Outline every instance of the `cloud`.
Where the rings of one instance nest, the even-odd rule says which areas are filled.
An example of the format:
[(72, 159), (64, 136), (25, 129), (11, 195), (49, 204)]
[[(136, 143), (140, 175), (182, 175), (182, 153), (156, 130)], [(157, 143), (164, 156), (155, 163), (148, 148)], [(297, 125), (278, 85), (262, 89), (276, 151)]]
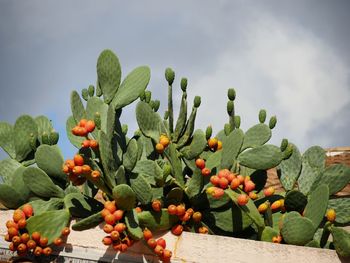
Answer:
[[(338, 122), (337, 117), (339, 110), (350, 103), (349, 75), (349, 67), (343, 62), (341, 58), (336, 56), (334, 51), (320, 39), (297, 24), (286, 21), (276, 21), (270, 13), (264, 12), (246, 25), (246, 31), (241, 35), (235, 35), (227, 39), (232, 45), (220, 53), (217, 64), (213, 66), (212, 73), (194, 81), (192, 94), (196, 93), (202, 95), (203, 104), (198, 122), (204, 126), (210, 123), (219, 131), (227, 120), (224, 115), (226, 102), (226, 90), (231, 87), (235, 87), (238, 95), (236, 106), (238, 115), (242, 113), (243, 127), (246, 128), (256, 123), (258, 110), (265, 107), (270, 114), (276, 114), (278, 119), (278, 126), (276, 126), (276, 141), (286, 137), (303, 148), (311, 146), (309, 139), (311, 130), (314, 132), (312, 142), (317, 144), (317, 138), (320, 138), (319, 144), (329, 147), (332, 141), (331, 136), (346, 136), (344, 132), (326, 135), (322, 130), (318, 131), (312, 128), (321, 126), (331, 117)], [(237, 37), (241, 39), (238, 46), (235, 40)]]

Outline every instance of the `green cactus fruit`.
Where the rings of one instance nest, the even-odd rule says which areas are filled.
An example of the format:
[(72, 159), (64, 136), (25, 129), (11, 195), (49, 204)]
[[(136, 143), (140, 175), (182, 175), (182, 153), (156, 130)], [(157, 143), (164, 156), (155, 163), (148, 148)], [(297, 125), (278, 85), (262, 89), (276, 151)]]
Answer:
[(207, 141), (208, 140), (211, 138), (212, 134), (212, 127), (210, 124), (206, 129), (205, 136)]
[(50, 145), (50, 143), (49, 134), (47, 132), (43, 132), (41, 137), (42, 141), (42, 144)]
[(72, 91), (70, 99), (71, 106), (71, 110), (75, 121), (77, 124), (81, 119), (86, 118), (86, 113), (84, 107), (84, 106), (77, 91)]
[(283, 157), (282, 153), (279, 148), (273, 145), (263, 145), (248, 150), (240, 153), (238, 157), (239, 164), (250, 168), (256, 169), (260, 169), (262, 170), (269, 169), (275, 167), (281, 162)]
[(12, 180), (12, 176), (17, 169), (22, 166), (21, 163), (20, 163), (14, 159), (3, 159), (5, 160), (0, 160), (0, 175), (4, 182), (4, 183), (9, 184), (10, 184)]
[(262, 123), (255, 125), (246, 131), (248, 132), (245, 133), (244, 140), (242, 150), (244, 150), (248, 148), (254, 148), (258, 146), (264, 145), (267, 141), (269, 141), (272, 135), (271, 132), (270, 128), (266, 125)]
[(119, 184), (113, 188), (113, 197), (116, 202), (117, 207), (123, 210), (132, 210), (134, 207), (136, 200), (136, 195), (135, 193), (129, 185), (125, 184)]
[(350, 168), (344, 164), (337, 164), (327, 167), (322, 173), (322, 174), (319, 179), (314, 182), (311, 189), (315, 189), (318, 185), (324, 184), (328, 185), (329, 189), (329, 194), (332, 195), (338, 192), (344, 188), (350, 181)]
[(200, 106), (201, 102), (201, 97), (199, 96), (195, 96), (194, 101), (194, 107), (197, 108)]
[(296, 212), (302, 213), (307, 203), (307, 198), (304, 194), (297, 190), (290, 190), (292, 191), (288, 191), (285, 197), (284, 201), (284, 205), (286, 209), (286, 211), (290, 212), (291, 211), (298, 211)]
[(281, 230), (281, 234), (284, 240), (287, 244), (297, 245), (301, 245), (302, 246), (306, 244), (312, 240), (315, 232), (314, 226), (311, 220), (307, 218), (301, 217), (300, 216), (287, 219), (288, 213), (287, 215), (283, 222), (283, 226)]
[(97, 213), (78, 221), (74, 224), (72, 225), (72, 229), (75, 231), (82, 231), (93, 228), (97, 226), (104, 221), (103, 216), (102, 218), (101, 212), (97, 212)]
[(156, 142), (158, 142), (161, 132), (164, 128), (162, 121), (158, 113), (155, 113), (150, 106), (146, 103), (141, 101), (137, 104), (136, 109), (136, 118), (140, 129), (144, 135), (151, 138)]
[(52, 130), (49, 135), (50, 146), (51, 145), (56, 145), (58, 143), (59, 137), (59, 133), (54, 130)]
[(187, 78), (182, 78), (180, 84), (181, 88), (183, 92), (186, 92), (188, 82), (187, 84)]
[(143, 101), (145, 101), (146, 97), (145, 92), (146, 91), (141, 92), (140, 96), (140, 100)]
[(70, 215), (68, 211), (63, 209), (64, 210), (48, 211), (43, 213), (39, 215), (34, 215), (27, 220), (26, 230), (27, 229), (30, 236), (31, 236), (33, 232), (39, 232), (42, 237), (48, 237), (48, 244), (53, 243), (54, 239), (61, 236), (62, 231), (69, 223)]
[(279, 235), (279, 232), (273, 228), (268, 226), (266, 226), (263, 231), (261, 235), (261, 236), (260, 240), (263, 241), (268, 242), (272, 242), (273, 237), (275, 237)]
[(53, 127), (51, 121), (45, 116), (42, 115), (37, 117), (36, 116), (35, 121), (36, 122), (38, 129), (38, 139), (40, 143), (41, 145), (42, 143), (42, 135), (45, 131), (48, 135), (53, 129)]
[[(113, 99), (112, 104), (116, 109), (121, 109), (121, 108), (130, 104), (134, 101), (139, 98), (140, 94), (145, 90), (150, 80), (150, 68), (146, 66), (142, 66), (135, 69), (130, 73), (127, 76), (122, 82)], [(147, 97), (149, 95), (146, 95), (146, 99)]]
[(320, 224), (326, 213), (329, 197), (329, 190), (327, 185), (323, 184), (319, 186), (316, 189), (310, 193), (309, 199), (307, 204), (305, 208), (304, 216), (310, 219), (313, 223), (315, 227), (315, 232), (316, 230)]
[(136, 241), (142, 239), (143, 237), (143, 232), (140, 226), (139, 225), (138, 216), (137, 218), (137, 213), (135, 210), (125, 211), (125, 218), (126, 230), (128, 234), (129, 237), (131, 237), (131, 239)]
[(64, 197), (64, 203), (65, 209), (69, 210), (70, 214), (74, 217), (79, 218), (84, 218), (90, 216), (103, 209), (103, 205), (100, 202), (93, 198), (84, 195), (80, 193), (70, 193)]
[(64, 195), (64, 191), (53, 183), (53, 182), (47, 174), (42, 170), (38, 168), (34, 167), (29, 167), (24, 171), (23, 176), (24, 182), (29, 188), (32, 192), (41, 197), (46, 197), (48, 198), (53, 197), (57, 197), (62, 198)]
[(131, 188), (136, 195), (137, 200), (143, 205), (149, 204), (152, 200), (152, 194), (151, 185), (150, 185), (142, 174), (137, 174), (139, 175), (132, 175), (130, 178), (130, 182)]
[(159, 109), (160, 105), (160, 101), (158, 100), (154, 100), (154, 103), (153, 108), (156, 113)]
[(234, 122), (235, 128), (239, 129), (241, 124), (241, 117), (237, 115), (235, 115), (234, 118)]
[(232, 132), (232, 128), (230, 124), (229, 123), (225, 123), (224, 128), (224, 132), (226, 136), (230, 136), (228, 135)]
[(67, 119), (66, 124), (66, 133), (69, 140), (76, 148), (80, 149), (81, 147), (82, 142), (86, 139), (85, 138), (78, 136), (73, 135), (72, 132), (73, 127), (77, 126), (76, 125), (76, 123), (72, 115)]
[(150, 103), (152, 95), (151, 91), (146, 90), (145, 93), (145, 101), (146, 103)]
[(346, 197), (342, 198), (338, 198), (329, 200), (327, 209), (334, 209), (336, 212), (336, 217), (335, 221), (338, 223), (343, 224), (348, 224), (350, 221), (350, 212), (349, 214), (350, 208), (350, 197)]
[(88, 90), (88, 95), (91, 97), (93, 97), (95, 92), (95, 87), (93, 85), (89, 85)]
[(182, 96), (179, 114), (178, 117), (175, 128), (173, 139), (176, 143), (181, 136), (182, 136), (184, 131), (185, 131), (187, 118), (187, 95), (185, 91)]
[(99, 86), (102, 91), (105, 103), (109, 104), (113, 99), (119, 87), (121, 79), (121, 69), (118, 57), (110, 50), (104, 50), (100, 55), (97, 62), (97, 72), (98, 82)]
[(282, 152), (285, 151), (288, 145), (288, 139), (284, 138), (283, 138), (281, 142), (280, 148)]
[(226, 169), (231, 169), (233, 162), (237, 157), (240, 152), (243, 142), (244, 138), (244, 134), (242, 130), (238, 129), (236, 129), (228, 135), (226, 139), (222, 141), (222, 150), (221, 165), (221, 169), (228, 168)]
[(12, 159), (16, 158), (16, 153), (14, 139), (13, 127), (9, 124), (5, 122), (0, 122), (0, 146)]
[(27, 201), (23, 199), (22, 199), (20, 195), (12, 186), (5, 184), (0, 184), (0, 203), (4, 205), (6, 207), (10, 209), (15, 209), (19, 207), (21, 205)]
[(167, 209), (161, 209), (161, 211), (160, 212), (148, 211), (143, 211), (137, 214), (138, 219), (141, 227), (144, 228), (146, 227), (152, 231), (158, 231), (169, 230), (177, 221), (178, 223), (178, 217), (175, 215), (169, 215)]
[(202, 130), (196, 130), (193, 135), (192, 141), (191, 141), (190, 145), (186, 146), (185, 147), (181, 149), (181, 152), (186, 159), (190, 160), (195, 158), (201, 154), (205, 148), (207, 144), (207, 141), (204, 134)]
[(276, 116), (272, 116), (270, 119), (269, 124), (269, 128), (272, 129), (276, 126), (277, 120)]
[(49, 211), (53, 211), (62, 209), (64, 205), (64, 200), (61, 198), (51, 198), (47, 201), (40, 199), (29, 202), (33, 209), (35, 215), (39, 215), (45, 212)]
[(259, 121), (260, 123), (264, 123), (266, 119), (266, 110), (265, 109), (261, 109), (259, 112), (258, 118), (259, 116)]
[(35, 141), (38, 136), (38, 128), (36, 123), (34, 119), (28, 115), (21, 115), (16, 121), (13, 129), (14, 135), (14, 141), (16, 153), (16, 158), (18, 161), (22, 161), (26, 159), (26, 158), (32, 151), (31, 141), (34, 137)]
[(281, 173), (280, 180), (282, 184), (283, 187), (287, 190), (292, 190), (299, 176), (301, 171), (302, 165), (301, 155), (298, 149), (295, 145), (291, 144), (293, 148), (293, 151), (291, 156), (287, 159), (283, 160), (280, 164), (278, 168), (280, 169)]
[(82, 98), (86, 101), (87, 101), (89, 97), (89, 93), (87, 89), (83, 89), (81, 93)]
[(231, 89), (228, 89), (228, 91), (227, 95), (229, 100), (234, 101), (236, 96), (236, 93), (234, 89), (233, 88), (229, 88)]
[(350, 233), (348, 232), (344, 229), (334, 226), (331, 227), (331, 232), (333, 237), (333, 241), (334, 247), (336, 251), (340, 256), (345, 257), (350, 257)]
[(230, 117), (234, 111), (234, 102), (229, 100), (227, 103), (227, 112)]
[(185, 190), (188, 197), (191, 199), (200, 193), (202, 189), (203, 181), (203, 177), (200, 169), (195, 169), (193, 174), (191, 178), (187, 181)]
[(175, 77), (175, 72), (170, 68), (166, 68), (165, 73), (165, 77), (169, 85), (172, 85), (173, 82)]

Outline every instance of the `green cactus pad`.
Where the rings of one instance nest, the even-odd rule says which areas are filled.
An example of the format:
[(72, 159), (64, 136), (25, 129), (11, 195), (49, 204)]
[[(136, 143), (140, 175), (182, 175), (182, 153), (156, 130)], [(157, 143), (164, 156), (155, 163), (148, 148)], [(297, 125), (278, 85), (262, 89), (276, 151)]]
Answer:
[(138, 213), (137, 214), (138, 219), (141, 227), (144, 228), (146, 227), (152, 231), (157, 231), (168, 230), (179, 220), (177, 216), (175, 215), (170, 215), (168, 214), (167, 209), (163, 209), (159, 212), (149, 211), (145, 211)]
[(288, 213), (287, 215), (283, 222), (283, 226), (281, 230), (281, 234), (283, 238), (287, 244), (297, 245), (301, 245), (302, 246), (306, 244), (312, 240), (314, 235), (315, 231), (314, 225), (310, 219), (297, 216), (292, 217), (287, 219)]
[(119, 109), (130, 104), (137, 99), (140, 95), (146, 88), (150, 80), (150, 68), (146, 66), (142, 66), (135, 69), (130, 73), (126, 77), (121, 84), (114, 97), (112, 101), (112, 105), (117, 109)]
[(107, 135), (102, 131), (99, 131), (99, 147), (101, 158), (102, 163), (104, 170), (105, 173), (109, 176), (110, 174), (114, 174), (117, 169), (116, 163), (117, 164), (116, 160), (113, 158), (114, 156), (111, 145), (111, 143), (108, 139)]
[(269, 128), (272, 129), (274, 128), (277, 122), (277, 120), (276, 116), (272, 116), (270, 119), (269, 124)]
[(319, 242), (315, 240), (312, 240), (306, 244), (305, 245), (306, 247), (321, 248)]
[(333, 238), (333, 243), (336, 251), (340, 256), (345, 257), (350, 257), (350, 233), (348, 232), (344, 229), (337, 227), (333, 226), (332, 228), (331, 226), (331, 231)]
[(186, 126), (185, 130), (183, 134), (179, 139), (177, 148), (180, 148), (187, 144), (193, 133), (194, 129), (196, 116), (197, 112), (197, 108), (193, 106), (192, 111), (186, 124)]
[(222, 151), (216, 151), (215, 153), (211, 154), (207, 160), (206, 161), (206, 167), (210, 169), (212, 169), (216, 167), (219, 167), (221, 163), (222, 157)]
[(53, 183), (49, 176), (42, 170), (38, 168), (34, 167), (28, 167), (24, 172), (23, 176), (24, 180), (24, 182), (29, 188), (32, 192), (39, 196), (48, 198), (51, 197), (57, 197), (62, 198), (64, 195), (64, 191)]
[(97, 212), (97, 213), (78, 221), (74, 224), (72, 225), (72, 229), (75, 231), (82, 231), (93, 228), (97, 226), (104, 221), (103, 216), (102, 218), (101, 212)]
[(298, 184), (299, 189), (303, 194), (307, 195), (310, 191), (314, 182), (315, 182), (321, 178), (322, 173), (320, 169), (316, 167), (312, 167), (309, 163), (308, 161), (304, 160), (302, 162), (302, 169), (297, 182)]
[(239, 206), (237, 203), (237, 199), (239, 195), (244, 193), (242, 190), (238, 189), (236, 190), (226, 189), (225, 192), (231, 199), (242, 211), (244, 213), (251, 219), (258, 228), (258, 229), (262, 230), (265, 226), (264, 221), (256, 207), (253, 201), (250, 198), (247, 204), (243, 206)]
[(182, 151), (181, 152), (185, 158), (189, 160), (193, 159), (197, 157), (202, 153), (205, 148), (207, 144), (207, 139), (206, 141), (205, 135), (202, 130), (196, 130), (193, 135), (192, 141), (191, 141), (190, 145), (186, 146), (180, 150)]
[(275, 167), (281, 162), (283, 157), (282, 152), (281, 152), (279, 147), (272, 145), (263, 145), (255, 148), (250, 149), (239, 154), (238, 159), (239, 163), (244, 166), (255, 169), (269, 169)]
[(16, 151), (15, 147), (14, 138), (13, 127), (9, 124), (5, 122), (0, 122), (0, 146), (12, 159), (16, 158)]
[(132, 171), (134, 168), (136, 164), (137, 160), (138, 145), (136, 140), (135, 139), (131, 139), (128, 143), (126, 152), (123, 155), (123, 164), (126, 170), (128, 171)]
[(312, 221), (314, 225), (316, 230), (320, 224), (326, 212), (327, 207), (329, 198), (329, 190), (327, 185), (323, 184), (319, 186), (316, 189), (310, 193), (309, 199), (307, 204), (305, 208), (305, 211), (304, 216), (308, 218)]
[(173, 139), (176, 143), (183, 134), (184, 132), (186, 127), (187, 115), (187, 93), (185, 92), (184, 91), (182, 97), (181, 102), (180, 109), (178, 117), (175, 128)]
[(281, 173), (281, 175), (280, 180), (283, 186), (286, 190), (292, 190), (300, 174), (302, 165), (301, 155), (298, 149), (294, 144), (293, 146), (293, 152), (289, 159), (283, 160), (280, 164), (278, 168), (280, 169)]
[(162, 122), (162, 120), (158, 113), (155, 113), (150, 106), (146, 103), (142, 101), (137, 104), (136, 109), (136, 114), (137, 122), (140, 128), (140, 129), (145, 136), (151, 138), (156, 142), (158, 143), (161, 132), (164, 128), (164, 126)]
[(166, 200), (168, 204), (178, 204), (183, 201), (184, 191), (179, 187), (173, 187), (166, 196)]
[(307, 197), (301, 192), (297, 190), (290, 190), (292, 191), (288, 191), (285, 197), (284, 204), (286, 211), (290, 212), (291, 211), (296, 211), (300, 213), (302, 213), (307, 203)]
[(203, 177), (200, 169), (195, 169), (195, 170), (191, 178), (187, 181), (185, 190), (187, 194), (190, 199), (194, 197), (199, 194), (202, 189), (203, 185)]
[(89, 97), (89, 93), (87, 89), (84, 89), (81, 91), (81, 95), (84, 100), (87, 101)]
[(140, 226), (139, 225), (138, 216), (137, 218), (137, 213), (135, 210), (125, 211), (125, 218), (126, 230), (128, 234), (132, 239), (136, 241), (142, 239), (143, 237), (143, 232)]
[(89, 85), (88, 90), (88, 95), (91, 97), (93, 97), (95, 92), (95, 87), (93, 85)]
[(163, 171), (161, 167), (154, 161), (150, 160), (141, 160), (143, 161), (138, 161), (132, 172), (134, 173), (141, 174), (146, 177), (147, 181), (153, 185), (156, 185), (158, 181), (163, 181)]
[(99, 86), (103, 94), (104, 100), (108, 105), (112, 101), (119, 87), (121, 79), (121, 69), (119, 61), (117, 56), (110, 50), (104, 50), (100, 55), (97, 62), (97, 70), (98, 82)]
[(38, 167), (44, 171), (51, 177), (58, 180), (65, 182), (67, 178), (66, 174), (63, 173), (62, 168), (64, 161), (62, 154), (59, 148), (55, 145), (51, 146), (47, 145), (43, 145), (39, 146), (35, 154), (35, 160), (37, 164)]
[(50, 211), (59, 210), (63, 208), (64, 204), (64, 200), (61, 198), (52, 198), (47, 201), (41, 199), (29, 202), (32, 205), (33, 209), (34, 215), (39, 215), (45, 212)]
[(23, 174), (26, 168), (22, 166), (21, 165), (12, 175), (11, 186), (15, 189), (21, 199), (26, 200), (29, 198), (31, 193), (30, 190), (26, 184), (24, 183)]
[(22, 199), (20, 195), (14, 188), (9, 185), (5, 184), (0, 184), (0, 203), (4, 205), (6, 207), (10, 209), (15, 209), (17, 208), (24, 203), (25, 203), (26, 200)]
[(120, 209), (125, 210), (130, 210), (134, 208), (135, 203), (136, 199), (136, 195), (135, 193), (129, 185), (125, 184), (119, 184), (113, 188), (113, 197), (116, 202), (116, 204)]
[(261, 236), (260, 240), (263, 241), (268, 242), (272, 242), (272, 238), (278, 236), (279, 234), (279, 232), (275, 229), (268, 226), (266, 226), (263, 231), (261, 235)]
[(326, 155), (325, 151), (322, 147), (318, 146), (312, 146), (304, 152), (303, 156), (303, 160), (306, 160), (312, 168), (313, 167), (320, 169), (323, 169), (325, 166)]
[(121, 165), (115, 173), (115, 177), (117, 184), (126, 184), (127, 182), (125, 174), (125, 170), (123, 166)]
[(67, 136), (69, 140), (76, 148), (80, 149), (81, 147), (81, 145), (85, 138), (83, 137), (76, 136), (72, 134), (72, 129), (76, 126), (76, 122), (72, 115), (67, 119), (66, 124), (66, 130)]
[(223, 140), (222, 145), (221, 167), (221, 169), (227, 168), (228, 169), (232, 168), (233, 162), (237, 157), (241, 149), (244, 139), (244, 134), (242, 130), (238, 129), (237, 129), (233, 131)]
[[(105, 132), (106, 132), (108, 123), (107, 118), (108, 105), (105, 103), (99, 98), (95, 97), (92, 97), (88, 99), (86, 106), (86, 116), (88, 120), (94, 120), (97, 112), (100, 114), (101, 126), (101, 130)], [(97, 129), (95, 129), (93, 133), (94, 136), (97, 136)]]
[(149, 204), (152, 200), (152, 193), (151, 186), (142, 174), (136, 175), (138, 176), (132, 175), (130, 178), (130, 184), (133, 191), (136, 195), (137, 200), (143, 205)]
[(172, 167), (173, 175), (177, 182), (180, 186), (184, 186), (185, 182), (184, 181), (182, 170), (182, 163), (179, 157), (178, 157), (176, 148), (175, 148), (174, 144), (170, 144), (168, 147), (169, 151), (169, 160)]
[(34, 232), (39, 232), (41, 235), (41, 237), (48, 237), (48, 244), (53, 243), (54, 239), (60, 237), (62, 231), (69, 223), (70, 215), (67, 210), (58, 210), (54, 211), (48, 211), (43, 213), (39, 215), (34, 215), (27, 220), (26, 230), (27, 229), (30, 236)]
[(259, 121), (260, 123), (264, 123), (266, 119), (266, 110), (265, 109), (261, 109), (259, 112), (259, 116), (257, 117), (259, 117)]
[(336, 217), (335, 221), (338, 223), (342, 224), (346, 224), (350, 223), (350, 212), (349, 214), (350, 208), (350, 197), (346, 197), (342, 198), (338, 198), (329, 200), (327, 209), (334, 209), (336, 213)]
[(64, 198), (64, 203), (65, 209), (68, 209), (70, 213), (73, 217), (80, 218), (84, 218), (90, 216), (103, 209), (103, 205), (98, 201), (97, 200), (79, 193), (69, 193), (71, 194), (67, 194)]
[(5, 159), (0, 161), (0, 175), (5, 183), (10, 184), (12, 179), (12, 176), (17, 169), (22, 166), (19, 162), (13, 159)]
[(329, 189), (329, 194), (332, 195), (338, 192), (344, 188), (350, 181), (350, 167), (349, 167), (344, 164), (336, 164), (326, 168), (322, 173), (322, 174), (319, 179), (320, 180), (315, 181), (312, 187), (312, 189), (316, 188), (319, 185), (324, 184), (328, 185)]
[(242, 150), (244, 150), (248, 148), (252, 148), (263, 145), (264, 144), (268, 141), (269, 141), (272, 135), (271, 130), (266, 124), (260, 123), (261, 124), (257, 124), (249, 129), (247, 131), (245, 134), (243, 143)]
[(28, 154), (32, 152), (33, 148), (31, 144), (31, 140), (36, 140), (38, 136), (38, 130), (37, 125), (34, 119), (28, 115), (21, 115), (16, 121), (13, 129), (14, 135), (14, 141), (16, 152), (16, 160), (21, 161), (25, 160), (28, 155)]
[(86, 118), (86, 113), (84, 107), (84, 106), (79, 95), (77, 91), (72, 91), (70, 99), (71, 107), (72, 114), (76, 123), (78, 123), (81, 119)]

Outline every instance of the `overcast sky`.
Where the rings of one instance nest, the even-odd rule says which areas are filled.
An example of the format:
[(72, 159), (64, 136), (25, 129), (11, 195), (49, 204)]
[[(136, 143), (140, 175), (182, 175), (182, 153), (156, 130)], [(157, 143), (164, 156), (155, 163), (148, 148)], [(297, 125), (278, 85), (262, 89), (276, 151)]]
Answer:
[[(227, 121), (226, 108), (226, 91), (233, 86), (237, 91), (236, 112), (242, 117), (242, 128), (246, 129), (257, 123), (258, 109), (265, 108), (269, 116), (276, 115), (278, 120), (271, 142), (279, 145), (281, 138), (287, 138), (303, 150), (313, 145), (319, 145), (323, 147), (349, 146), (350, 114), (350, 1), (324, 1), (320, 0), (308, 1), (224, 1), (164, 1), (28, 1), (0, 0), (0, 120), (13, 124), (18, 116), (25, 113), (35, 116), (43, 114), (52, 119), (55, 129), (60, 132), (60, 144), (67, 159), (76, 151), (69, 143), (65, 133), (65, 121), (70, 114), (69, 95), (73, 89), (80, 90), (96, 83), (96, 61), (99, 54), (105, 48), (113, 49), (121, 61), (123, 76), (139, 65), (149, 65), (151, 69), (151, 81), (149, 87), (154, 97), (162, 101), (161, 111), (165, 110), (167, 85), (164, 79), (164, 68), (171, 66), (176, 72), (175, 91), (176, 109), (180, 95), (179, 82), (181, 77), (188, 77), (188, 92), (191, 103), (195, 94), (203, 97), (195, 127), (203, 128), (211, 124), (217, 133)], [(130, 106), (123, 112), (123, 122), (129, 124), (130, 133), (136, 128), (134, 107)], [(0, 160), (6, 157), (0, 150)]]

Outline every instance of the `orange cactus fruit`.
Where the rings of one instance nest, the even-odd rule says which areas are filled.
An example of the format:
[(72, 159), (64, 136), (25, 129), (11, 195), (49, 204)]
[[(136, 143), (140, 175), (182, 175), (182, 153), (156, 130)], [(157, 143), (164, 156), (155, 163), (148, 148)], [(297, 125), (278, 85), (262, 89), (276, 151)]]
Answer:
[(224, 177), (223, 177), (219, 179), (219, 184), (220, 188), (225, 189), (227, 188), (229, 183), (227, 179)]
[(60, 246), (64, 243), (63, 242), (62, 238), (58, 238), (60, 237), (56, 238), (55, 238), (53, 242), (55, 246)]
[(34, 252), (33, 252), (35, 256), (41, 256), (39, 255), (43, 254), (43, 250), (40, 246), (36, 246), (38, 247), (35, 247)]
[(216, 138), (211, 138), (208, 140), (208, 144), (209, 148), (214, 149), (216, 149), (218, 145), (218, 139)]
[(81, 145), (83, 148), (89, 148), (90, 146), (90, 140), (87, 139), (83, 141)]
[(120, 221), (123, 217), (124, 213), (124, 211), (119, 209), (117, 210), (113, 213), (113, 217), (114, 216), (116, 221)]
[(113, 225), (109, 224), (105, 224), (103, 227), (103, 231), (108, 234), (112, 232), (114, 229)]
[(177, 213), (177, 207), (174, 205), (169, 205), (168, 208), (168, 213), (171, 215), (176, 215)]
[(20, 237), (16, 235), (17, 236), (13, 236), (11, 242), (12, 240), (12, 243), (16, 246), (18, 246), (21, 242), (21, 237)]
[(121, 233), (126, 230), (126, 225), (123, 223), (119, 223), (115, 225), (114, 230), (119, 232), (120, 233)]
[(235, 174), (233, 173), (229, 173), (227, 177), (227, 180), (229, 181), (229, 185), (232, 181), (232, 180), (236, 178)]
[(227, 169), (222, 169), (219, 171), (217, 176), (220, 178), (227, 178), (231, 172)]
[(266, 202), (261, 204), (258, 206), (258, 210), (260, 214), (261, 212), (261, 214), (266, 212), (268, 208), (268, 204)]
[(157, 239), (157, 245), (158, 245), (165, 249), (166, 247), (166, 242), (164, 238), (161, 238)]
[(162, 204), (160, 200), (153, 200), (152, 205), (152, 209), (157, 212), (160, 212), (162, 207)]
[(265, 189), (264, 189), (263, 193), (264, 192), (265, 197), (267, 197), (272, 196), (275, 192), (275, 191), (274, 187), (271, 186), (269, 187)]
[(222, 148), (222, 141), (218, 140), (217, 147), (216, 151), (217, 150), (221, 150)]
[(209, 176), (211, 174), (211, 170), (208, 168), (206, 167), (201, 170), (201, 174), (204, 176)]
[(247, 204), (249, 200), (249, 197), (245, 194), (240, 194), (237, 198), (237, 203), (241, 206), (243, 206)]
[(162, 246), (158, 245), (156, 245), (156, 247), (154, 249), (155, 254), (159, 256), (162, 256), (164, 249)]
[(20, 243), (17, 247), (17, 252), (21, 254), (21, 253), (25, 253), (27, 251), (27, 247), (24, 243)]
[(92, 120), (88, 120), (85, 125), (85, 128), (88, 133), (93, 132), (95, 128), (95, 122)]
[(30, 235), (27, 233), (23, 233), (21, 236), (21, 242), (26, 244), (30, 239)]
[(31, 238), (37, 243), (39, 243), (41, 236), (42, 235), (38, 232), (36, 231), (32, 233)]
[(97, 149), (99, 145), (97, 140), (90, 140), (90, 147), (93, 149)]
[(91, 173), (91, 167), (88, 165), (84, 164), (82, 167), (82, 172), (83, 174), (87, 174)]
[(13, 227), (9, 227), (11, 228), (8, 228), (8, 234), (10, 237), (11, 238), (18, 235), (18, 233), (19, 233), (17, 228)]
[(204, 167), (205, 169), (205, 161), (203, 159), (199, 158), (197, 159), (196, 159), (195, 163), (197, 168), (201, 169), (201, 171)]
[(80, 128), (81, 127), (85, 127), (86, 124), (88, 120), (86, 119), (81, 119), (78, 124)]
[(274, 211), (278, 210), (282, 207), (282, 203), (281, 200), (277, 200), (271, 204), (271, 209)]
[(75, 166), (72, 171), (75, 175), (79, 175), (83, 174), (83, 170), (82, 166)]
[(197, 223), (199, 223), (201, 221), (202, 217), (202, 216), (201, 212), (198, 211), (194, 213), (192, 217), (193, 221)]
[(13, 227), (17, 229), (18, 229), (18, 224), (16, 223), (12, 220), (8, 220), (6, 223), (6, 226), (9, 230), (9, 228)]
[(40, 246), (42, 247), (46, 247), (48, 243), (48, 238), (46, 237), (41, 237), (39, 241)]
[(220, 199), (224, 194), (225, 193), (223, 189), (221, 188), (215, 187), (215, 188), (212, 194), (211, 194), (213, 198), (218, 199)]
[(102, 243), (107, 246), (111, 245), (113, 242), (112, 238), (108, 236), (107, 236), (102, 239)]
[(178, 218), (182, 221), (185, 222), (189, 221), (191, 217), (190, 212), (189, 214), (186, 210), (185, 214), (184, 214)]
[(72, 171), (75, 165), (74, 160), (71, 160), (69, 159), (65, 161), (65, 165), (69, 168), (69, 171)]
[(277, 243), (278, 244), (282, 242), (282, 236), (281, 235), (277, 235), (277, 236), (272, 237), (272, 241), (273, 243)]
[(62, 231), (61, 230), (61, 235), (64, 236), (68, 236), (70, 233), (70, 228), (68, 227), (64, 227)]
[(233, 190), (237, 189), (240, 185), (240, 181), (239, 178), (235, 178), (231, 181), (230, 188)]
[(254, 200), (258, 199), (258, 197), (257, 193), (256, 193), (252, 191), (251, 192), (250, 191), (248, 195), (250, 199)]
[(116, 204), (115, 206), (115, 201), (106, 201), (104, 204), (104, 208), (108, 210), (109, 210), (110, 213), (114, 213), (117, 209)]
[(208, 234), (209, 232), (208, 228), (204, 226), (198, 228), (198, 232), (201, 234)]
[(110, 234), (111, 239), (114, 241), (115, 241), (119, 240), (120, 236), (120, 233), (119, 232), (114, 230), (114, 232), (113, 230)]
[(77, 153), (74, 157), (74, 160), (73, 158), (75, 166), (80, 166), (84, 165), (84, 160), (82, 156), (78, 154)]
[(16, 224), (17, 223), (22, 219), (25, 219), (26, 217), (24, 212), (20, 209), (16, 209), (13, 214), (13, 220)]
[(52, 254), (52, 248), (50, 247), (45, 247), (42, 252), (45, 256), (48, 256)]
[(114, 225), (116, 222), (116, 220), (113, 214), (109, 214), (105, 216), (104, 219), (105, 222), (110, 225)]
[(154, 249), (157, 245), (157, 241), (153, 238), (149, 238), (151, 239), (147, 240), (147, 244), (150, 248)]
[(149, 229), (145, 228), (143, 231), (143, 236), (146, 241), (147, 241), (153, 237), (153, 235), (151, 231)]
[(78, 126), (74, 126), (76, 127), (73, 127), (71, 131), (73, 135), (78, 136), (79, 136), (80, 127)]
[(35, 249), (36, 245), (36, 242), (34, 240), (30, 239), (27, 243), (26, 246), (27, 244), (27, 248), (31, 250), (31, 249)]
[(169, 138), (165, 135), (164, 135), (160, 137), (159, 143), (163, 145), (165, 149), (170, 143), (170, 142)]
[(164, 151), (164, 147), (161, 143), (157, 143), (155, 147), (157, 152), (157, 153), (162, 154)]
[(173, 226), (171, 230), (172, 234), (173, 234), (178, 236), (182, 234), (183, 230), (183, 226), (180, 224)]
[(179, 204), (176, 208), (176, 214), (177, 216), (181, 216), (185, 214), (186, 212), (185, 206), (180, 204), (180, 206)]
[(237, 175), (237, 179), (239, 179), (241, 185), (242, 184), (243, 184), (245, 180), (245, 177), (241, 175)]
[(101, 175), (99, 171), (95, 170), (93, 172), (92, 170), (91, 176), (93, 180), (98, 180), (98, 177), (99, 179)]
[(326, 215), (328, 221), (332, 223), (335, 221), (336, 217), (336, 213), (334, 209), (328, 209)]
[(247, 194), (248, 193), (254, 190), (255, 188), (255, 183), (253, 181), (249, 180), (247, 180), (246, 182), (245, 180), (244, 186), (244, 190)]
[(218, 186), (219, 184), (220, 178), (218, 176), (214, 175), (210, 177), (210, 181), (214, 186)]

